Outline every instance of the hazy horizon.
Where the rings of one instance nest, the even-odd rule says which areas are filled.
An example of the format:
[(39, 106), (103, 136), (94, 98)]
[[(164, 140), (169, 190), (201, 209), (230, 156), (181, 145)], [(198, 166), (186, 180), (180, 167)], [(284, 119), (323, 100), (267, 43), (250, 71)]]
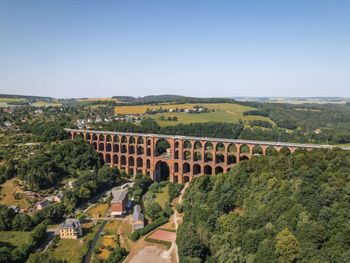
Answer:
[(153, 94), (176, 94), (194, 97), (350, 97), (350, 1), (310, 1), (306, 2), (284, 1), (247, 1), (243, 2), (229, 1), (178, 1), (174, 2), (156, 1), (106, 1), (102, 2), (82, 1), (3, 1), (0, 10), (0, 93), (68, 98), (127, 96), (138, 97)]

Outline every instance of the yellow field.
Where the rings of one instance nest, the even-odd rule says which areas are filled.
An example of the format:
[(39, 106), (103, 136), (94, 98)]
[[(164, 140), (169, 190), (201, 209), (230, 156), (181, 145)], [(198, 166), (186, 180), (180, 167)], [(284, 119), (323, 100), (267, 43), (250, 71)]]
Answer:
[(24, 197), (18, 200), (15, 199), (14, 196), (16, 192), (23, 194), (23, 192), (20, 188), (20, 186), (18, 186), (14, 185), (15, 178), (8, 180), (0, 186), (0, 204), (6, 205), (11, 206), (9, 205), (14, 205), (18, 206), (23, 209), (27, 209), (30, 205), (28, 201)]
[[(172, 109), (179, 108), (190, 109), (196, 106), (202, 106), (211, 109), (215, 110), (214, 112), (197, 114), (181, 113), (160, 113), (153, 115), (146, 115), (154, 119), (162, 126), (168, 126), (180, 124), (196, 123), (209, 122), (223, 122), (236, 123), (240, 120), (244, 121), (255, 120), (262, 120), (270, 122), (275, 127), (275, 123), (269, 118), (261, 116), (243, 116), (243, 112), (251, 110), (255, 110), (255, 108), (231, 103), (196, 103), (194, 104), (173, 104), (151, 105), (120, 106), (116, 106), (115, 112), (118, 114), (143, 114), (148, 109), (157, 109), (161, 107), (164, 109)], [(168, 117), (177, 117), (179, 121), (171, 121), (161, 120), (161, 116)]]
[(34, 106), (39, 107), (54, 106), (60, 106), (63, 105), (57, 102), (50, 102), (42, 101), (38, 101), (31, 104)]
[(106, 213), (109, 207), (108, 203), (101, 203), (96, 205), (91, 208), (86, 212), (87, 216), (92, 217), (103, 217)]
[(118, 100), (113, 98), (86, 98), (84, 99), (79, 99), (80, 102), (88, 102), (103, 101), (113, 101), (118, 102)]
[(0, 102), (5, 102), (3, 103), (11, 102), (9, 103), (14, 102), (22, 102), (25, 100), (21, 98), (0, 98)]

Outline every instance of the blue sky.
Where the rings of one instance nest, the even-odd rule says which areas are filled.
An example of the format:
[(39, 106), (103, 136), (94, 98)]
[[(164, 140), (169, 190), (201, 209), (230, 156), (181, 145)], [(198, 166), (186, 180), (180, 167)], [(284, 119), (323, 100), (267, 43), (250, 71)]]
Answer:
[(350, 96), (350, 1), (297, 0), (269, 1), (203, 1), (166, 1), (130, 0), (124, 1), (31, 1), (1, 0), (0, 5), (0, 93), (23, 94), (63, 97), (102, 97), (120, 95), (142, 96), (153, 94), (176, 94), (205, 97), (212, 96)]

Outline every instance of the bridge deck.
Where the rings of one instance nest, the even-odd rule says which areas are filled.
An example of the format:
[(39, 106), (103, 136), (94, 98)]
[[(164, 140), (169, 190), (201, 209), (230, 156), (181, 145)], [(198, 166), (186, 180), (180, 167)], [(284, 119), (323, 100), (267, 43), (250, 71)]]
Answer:
[(121, 132), (107, 131), (89, 130), (73, 129), (65, 128), (66, 131), (71, 132), (84, 133), (84, 132), (100, 134), (119, 135), (131, 136), (138, 137), (138, 136), (145, 137), (152, 137), (170, 139), (178, 139), (200, 141), (223, 142), (227, 143), (244, 144), (264, 145), (269, 146), (290, 147), (314, 149), (327, 149), (340, 148), (344, 150), (350, 150), (350, 147), (324, 144), (311, 144), (295, 143), (281, 142), (263, 141), (251, 140), (229, 139), (222, 138), (200, 137), (186, 136), (174, 135), (152, 134), (141, 133)]

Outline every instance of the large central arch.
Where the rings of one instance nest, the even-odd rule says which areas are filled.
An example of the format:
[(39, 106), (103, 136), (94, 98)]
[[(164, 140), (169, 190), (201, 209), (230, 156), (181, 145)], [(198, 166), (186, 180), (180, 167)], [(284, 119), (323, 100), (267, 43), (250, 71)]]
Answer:
[(170, 176), (170, 169), (168, 163), (164, 161), (158, 161), (155, 166), (154, 176), (154, 180), (158, 182), (161, 181), (168, 181)]

